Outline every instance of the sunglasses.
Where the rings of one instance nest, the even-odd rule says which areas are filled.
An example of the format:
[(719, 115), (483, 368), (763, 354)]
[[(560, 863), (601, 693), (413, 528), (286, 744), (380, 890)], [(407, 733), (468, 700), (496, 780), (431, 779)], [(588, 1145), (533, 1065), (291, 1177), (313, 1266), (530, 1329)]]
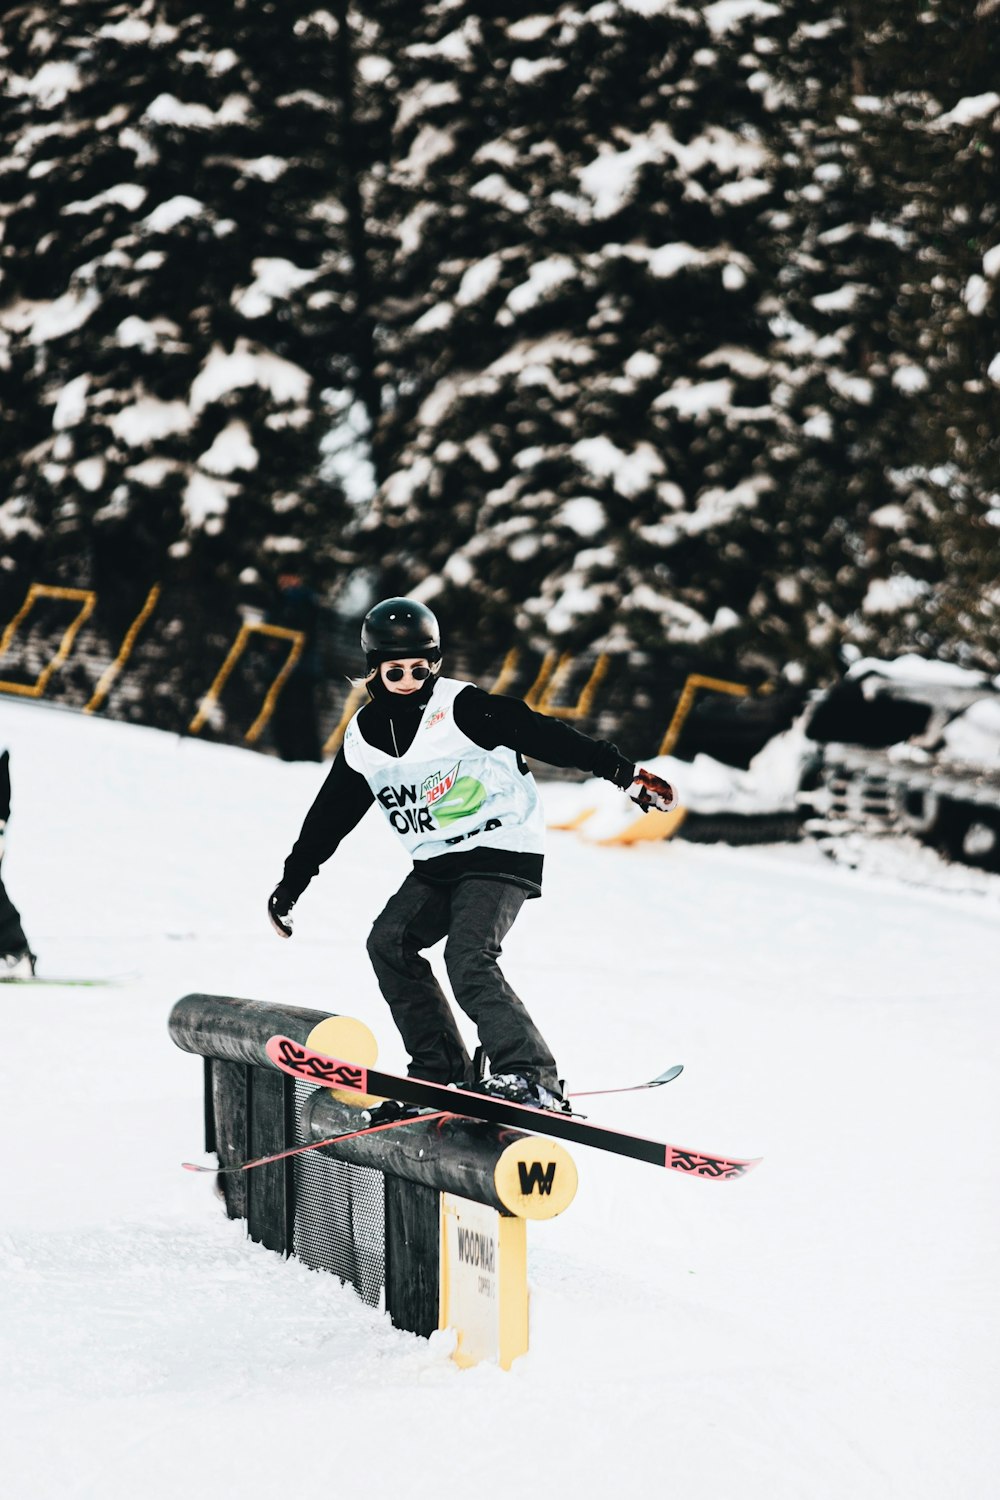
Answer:
[(402, 681), (408, 673), (416, 681), (421, 682), (427, 679), (431, 674), (431, 667), (418, 665), (412, 668), (406, 668), (398, 666), (387, 667), (384, 672), (385, 679), (394, 683)]

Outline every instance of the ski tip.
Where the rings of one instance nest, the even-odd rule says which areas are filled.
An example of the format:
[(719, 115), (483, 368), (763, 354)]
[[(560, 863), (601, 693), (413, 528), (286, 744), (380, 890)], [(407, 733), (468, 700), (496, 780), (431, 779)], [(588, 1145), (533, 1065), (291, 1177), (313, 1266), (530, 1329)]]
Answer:
[(202, 1165), (185, 1161), (181, 1163), (181, 1167), (185, 1170), (196, 1173), (218, 1172), (219, 1168)]
[(654, 1087), (659, 1086), (675, 1079), (683, 1070), (683, 1065), (677, 1064), (669, 1068), (652, 1080), (647, 1087)]
[(123, 981), (117, 978), (103, 977), (51, 976), (41, 974), (35, 974), (17, 978), (9, 976), (0, 978), (0, 984), (19, 985), (29, 985), (37, 987), (62, 988), (97, 988), (119, 986)]

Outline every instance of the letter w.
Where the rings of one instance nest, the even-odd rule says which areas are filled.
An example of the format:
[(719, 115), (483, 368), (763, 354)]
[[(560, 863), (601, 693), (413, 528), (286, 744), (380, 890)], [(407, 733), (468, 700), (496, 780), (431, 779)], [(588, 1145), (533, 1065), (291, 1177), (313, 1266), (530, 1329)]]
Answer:
[(537, 1185), (540, 1195), (547, 1195), (551, 1193), (556, 1167), (556, 1162), (549, 1162), (545, 1167), (541, 1162), (533, 1161), (530, 1165), (519, 1161), (518, 1168), (522, 1195), (530, 1195)]

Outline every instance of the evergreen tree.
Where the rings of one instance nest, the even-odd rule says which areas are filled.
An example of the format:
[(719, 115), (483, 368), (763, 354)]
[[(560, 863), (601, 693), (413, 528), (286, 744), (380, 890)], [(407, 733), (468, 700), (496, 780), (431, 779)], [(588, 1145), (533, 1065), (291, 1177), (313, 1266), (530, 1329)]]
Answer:
[[(387, 110), (397, 103), (386, 162), (370, 198), (381, 225), (379, 286), (391, 289), (380, 323), (389, 406), (376, 435), (386, 482), (366, 523), (395, 588), (413, 587), (499, 639), (515, 621), (540, 641), (689, 645), (699, 661), (827, 673), (844, 645), (962, 653), (972, 630), (981, 656), (989, 633), (990, 510), (994, 385), (982, 377), (989, 360), (989, 250), (994, 219), (988, 83), (995, 78), (995, 13), (974, 25), (954, 0), (906, 6), (793, 0), (789, 5), (565, 7), (542, 15), (510, 5), (488, 18), (464, 3), (425, 7), (420, 35), (409, 35), (399, 6), (376, 6)], [(959, 102), (971, 91), (982, 104), (973, 123)]]
[[(889, 0), (835, 7), (797, 0), (774, 15), (755, 45), (762, 64), (756, 82), (768, 105), (771, 147), (782, 165), (782, 205), (767, 212), (776, 247), (773, 327), (785, 371), (783, 441), (773, 455), (773, 472), (787, 500), (782, 590), (789, 606), (783, 623), (791, 646), (798, 639), (817, 670), (845, 643), (876, 653), (915, 650), (963, 659), (966, 626), (957, 630), (956, 585), (969, 608), (986, 581), (965, 571), (947, 534), (965, 515), (977, 486), (957, 454), (958, 433), (978, 402), (969, 382), (982, 360), (973, 350), (963, 292), (995, 224), (995, 196), (988, 189), (989, 150), (972, 152), (941, 124), (942, 101), (981, 91), (996, 69), (995, 40), (970, 23), (966, 7), (942, 0), (902, 7)], [(773, 622), (764, 596), (756, 602)]]
[(193, 14), (174, 0), (67, 0), (9, 7), (2, 26), (5, 109), (0, 125), (0, 593), (6, 612), (31, 578), (96, 588), (104, 631), (116, 641), (152, 582), (162, 582), (162, 722), (191, 666), (231, 638), (233, 602), (267, 603), (267, 584), (282, 566), (308, 563), (323, 582), (419, 593), (491, 653), (515, 631), (538, 645), (668, 648), (681, 664), (731, 671), (828, 673), (845, 644), (873, 652), (920, 651), (995, 669), (998, 403), (998, 7), (990, 0), (840, 0), (723, 0), (697, 8), (676, 0), (550, 7), (509, 0), (487, 9), (465, 0), (335, 0), (331, 8), (235, 0)]
[(366, 524), (394, 587), (418, 587), (452, 618), (473, 621), (480, 641), (506, 640), (514, 622), (541, 642), (690, 643), (702, 654), (733, 651), (755, 571), (753, 554), (737, 542), (727, 568), (717, 556), (737, 515), (760, 507), (770, 490), (765, 459), (774, 430), (755, 226), (770, 184), (757, 124), (762, 108), (736, 65), (724, 7), (710, 19), (682, 5), (559, 7), (547, 14), (509, 4), (488, 15), (464, 3), (424, 7), (419, 38), (403, 39), (405, 6), (376, 5), (382, 55), (393, 60), (383, 86), (397, 100), (389, 163), (370, 200), (380, 228), (378, 285), (393, 292), (380, 311), (384, 380), (392, 400), (375, 436), (386, 478)]
[(846, 619), (858, 608), (866, 590), (865, 536), (868, 515), (884, 500), (884, 439), (894, 403), (886, 345), (890, 312), (900, 279), (900, 246), (889, 221), (882, 177), (866, 160), (865, 142), (878, 101), (863, 96), (868, 38), (855, 27), (854, 6), (796, 0), (770, 8), (754, 39), (750, 82), (765, 106), (765, 136), (776, 166), (776, 199), (764, 207), (760, 232), (768, 238), (769, 285), (765, 303), (773, 338), (780, 437), (770, 451), (768, 469), (779, 496), (772, 546), (759, 554), (760, 574), (750, 608), (772, 660), (795, 662), (813, 672), (831, 665), (846, 633)]
[(884, 443), (890, 504), (874, 516), (870, 550), (877, 586), (865, 609), (861, 643), (890, 655), (908, 649), (994, 672), (1000, 668), (998, 570), (1000, 422), (996, 279), (1000, 273), (1000, 176), (996, 165), (1000, 134), (1000, 14), (981, 5), (975, 17), (957, 0), (930, 0), (906, 30), (887, 18), (879, 34), (886, 40), (886, 118), (894, 133), (881, 149), (897, 224), (909, 251), (891, 322), (893, 381), (907, 399), (911, 417), (906, 445)]
[(0, 526), (17, 576), (96, 588), (103, 623), (116, 637), (153, 581), (165, 584), (159, 618), (178, 677), (206, 658), (206, 642), (231, 640), (241, 577), (264, 585), (288, 562), (333, 570), (349, 504), (335, 456), (324, 469), (323, 438), (351, 416), (359, 380), (355, 278), (347, 227), (351, 180), (345, 148), (338, 23), (331, 15), (295, 1), (278, 5), (231, 0), (202, 13), (170, 0), (129, 5), (63, 0), (8, 9), (5, 20), (0, 318), (5, 340), (0, 385)]

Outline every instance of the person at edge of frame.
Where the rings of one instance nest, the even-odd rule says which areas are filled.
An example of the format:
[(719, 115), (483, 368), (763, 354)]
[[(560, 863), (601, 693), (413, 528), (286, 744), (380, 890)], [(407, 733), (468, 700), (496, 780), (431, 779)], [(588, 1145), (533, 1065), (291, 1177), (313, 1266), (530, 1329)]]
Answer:
[[(22, 927), (19, 913), (9, 898), (0, 875), (0, 982), (30, 979), (35, 974), (36, 956), (31, 950)], [(0, 871), (2, 867), (5, 832), (11, 805), (11, 786), (9, 768), (9, 751), (5, 749), (0, 756)]]
[(316, 699), (316, 691), (322, 672), (320, 641), (321, 610), (319, 597), (300, 574), (284, 570), (278, 577), (275, 599), (266, 617), (267, 623), (302, 631), (305, 637), (302, 654), (289, 675), (277, 700), (270, 727), (281, 760), (322, 762), (322, 754)]
[[(457, 1084), (539, 1108), (568, 1109), (552, 1051), (497, 964), (503, 941), (525, 900), (541, 895), (544, 819), (536, 784), (523, 757), (607, 779), (628, 793), (641, 808), (671, 811), (678, 801), (672, 786), (630, 761), (610, 742), (589, 737), (562, 721), (534, 711), (519, 699), (491, 694), (473, 684), (441, 676), (441, 640), (437, 619), (428, 607), (409, 598), (390, 598), (375, 605), (364, 618), (361, 635), (369, 700), (351, 720), (330, 771), (305, 819), (267, 908), (277, 934), (292, 937), (292, 909), (314, 876), (375, 801), (413, 859), (413, 868), (373, 924), (367, 946), (379, 985), (410, 1056), (409, 1075), (436, 1082)], [(492, 1075), (478, 1080), (445, 995), (422, 953), (446, 936), (444, 961), (455, 1000), (475, 1026)], [(371, 1117), (383, 1122), (415, 1112), (409, 1107), (387, 1100)]]

